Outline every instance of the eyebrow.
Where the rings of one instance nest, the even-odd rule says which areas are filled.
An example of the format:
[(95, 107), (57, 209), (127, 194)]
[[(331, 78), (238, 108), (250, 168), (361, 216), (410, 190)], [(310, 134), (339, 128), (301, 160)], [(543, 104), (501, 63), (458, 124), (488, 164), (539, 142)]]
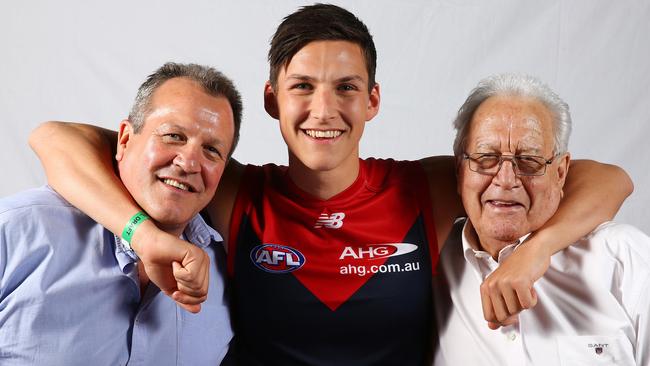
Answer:
[[(187, 129), (184, 127), (175, 123), (171, 122), (166, 122), (168, 123), (163, 123), (155, 130), (158, 131), (168, 129), (176, 129), (180, 132), (186, 133)], [(214, 137), (205, 142), (207, 143), (205, 144), (211, 145), (215, 145), (220, 147), (224, 147), (226, 145), (225, 144), (224, 140), (218, 137)]]
[[(363, 83), (366, 81), (359, 75), (353, 74), (355, 75), (350, 75), (339, 78), (334, 80), (334, 81), (339, 83), (342, 82), (346, 82), (357, 81)], [(291, 79), (303, 81), (311, 81), (309, 82), (317, 81), (318, 79), (307, 75), (301, 74), (291, 74), (286, 76), (286, 79)]]
[(157, 127), (155, 131), (165, 131), (170, 129), (174, 129), (179, 131), (180, 132), (186, 132), (187, 130), (186, 128), (180, 125), (173, 122), (166, 122), (162, 123)]
[[(515, 155), (540, 155), (543, 153), (543, 149), (539, 147), (535, 146), (526, 146), (521, 144), (517, 144), (515, 151)], [(475, 150), (487, 150), (494, 153), (503, 153), (498, 145), (499, 144), (494, 144), (490, 142), (481, 142), (475, 146)]]

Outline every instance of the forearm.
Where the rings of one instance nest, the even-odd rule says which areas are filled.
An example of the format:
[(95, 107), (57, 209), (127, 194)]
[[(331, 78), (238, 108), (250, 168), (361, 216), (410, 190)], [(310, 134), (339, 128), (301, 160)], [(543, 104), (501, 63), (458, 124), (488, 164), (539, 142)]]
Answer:
[(30, 145), (42, 162), (49, 184), (70, 203), (119, 236), (123, 228), (131, 216), (140, 209), (134, 201), (115, 173), (113, 166), (114, 146), (116, 146), (116, 132), (88, 125), (58, 122), (45, 122), (31, 133), (29, 140)]
[(541, 228), (530, 236), (526, 243), (522, 245), (495, 270), (481, 285), (481, 296), (485, 318), (489, 323), (490, 328), (495, 329), (500, 325), (508, 324), (519, 311), (535, 306), (537, 299), (533, 286), (534, 282), (541, 277), (548, 268), (552, 254), (567, 247), (581, 238), (603, 222), (613, 218), (626, 197), (633, 191), (632, 182), (623, 170), (615, 166), (589, 161), (577, 161), (572, 164), (564, 189), (564, 197), (554, 216)]
[(617, 166), (586, 160), (572, 161), (564, 189), (564, 196), (557, 211), (551, 219), (531, 237), (530, 242), (535, 242), (547, 248), (549, 255), (566, 248), (594, 229), (603, 222), (613, 219), (624, 201), (633, 192), (633, 183), (625, 171)]
[(431, 201), (433, 206), (433, 215), (435, 223), (435, 229), (437, 236), (438, 250), (441, 250), (452, 228), (456, 218), (465, 215), (460, 196), (458, 195), (456, 173), (456, 162), (453, 156), (433, 156), (419, 160), (427, 176)]

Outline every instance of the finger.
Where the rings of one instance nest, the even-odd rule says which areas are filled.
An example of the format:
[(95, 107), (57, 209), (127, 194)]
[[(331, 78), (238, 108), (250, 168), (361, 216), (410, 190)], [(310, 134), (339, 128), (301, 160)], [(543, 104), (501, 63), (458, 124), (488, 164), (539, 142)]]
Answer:
[(488, 326), (491, 330), (495, 330), (499, 329), (501, 325), (499, 323), (493, 322), (489, 322), (488, 320)]
[(504, 300), (505, 305), (505, 309), (509, 317), (510, 316), (517, 314), (522, 310), (523, 310), (520, 304), (519, 299), (519, 294), (510, 288), (510, 287), (506, 285), (501, 289), (501, 293)]
[(201, 306), (200, 304), (196, 305), (189, 305), (185, 304), (177, 303), (180, 307), (190, 312), (195, 314), (200, 312), (201, 310)]
[[(493, 308), (491, 298), (484, 282), (480, 287), (481, 300), (484, 318), (487, 322), (496, 322), (496, 316)], [(497, 328), (492, 328), (495, 329)]]
[(530, 309), (536, 305), (536, 296), (535, 292), (533, 288), (533, 283), (529, 282), (522, 281), (520, 282), (513, 283), (513, 288), (516, 293), (516, 300), (521, 308), (520, 310), (526, 309)]
[(200, 301), (205, 301), (207, 298), (208, 293), (207, 289), (196, 289), (184, 286), (185, 285), (179, 284), (178, 287), (178, 291), (183, 294), (189, 297), (197, 298), (198, 299), (203, 299)]
[(206, 296), (200, 297), (196, 297), (188, 295), (180, 291), (176, 291), (170, 296), (174, 301), (181, 306), (194, 306), (199, 305), (205, 301), (207, 297)]
[(524, 289), (517, 291), (517, 296), (522, 309), (530, 309), (537, 305), (537, 294), (534, 288), (529, 288)]
[[(177, 283), (178, 289), (188, 294), (195, 296), (203, 296), (207, 294), (209, 281), (209, 272), (199, 273), (194, 273), (189, 269), (176, 262), (172, 263), (174, 277)], [(200, 270), (194, 272), (202, 272)]]
[(518, 313), (517, 315), (513, 315), (501, 322), (501, 326), (509, 326), (514, 325), (518, 323)]
[[(490, 298), (496, 319), (500, 323), (510, 316), (504, 298), (499, 293), (492, 295), (491, 294)], [(494, 319), (488, 319), (488, 321), (492, 321)]]
[[(500, 322), (510, 316), (508, 312), (507, 307), (497, 285), (488, 277), (481, 286), (482, 299), (483, 303), (485, 320), (489, 322)], [(490, 307), (486, 306), (486, 302), (491, 305), (491, 312), (489, 311)], [(486, 296), (482, 296), (484, 292)], [(488, 312), (485, 312), (487, 308)]]

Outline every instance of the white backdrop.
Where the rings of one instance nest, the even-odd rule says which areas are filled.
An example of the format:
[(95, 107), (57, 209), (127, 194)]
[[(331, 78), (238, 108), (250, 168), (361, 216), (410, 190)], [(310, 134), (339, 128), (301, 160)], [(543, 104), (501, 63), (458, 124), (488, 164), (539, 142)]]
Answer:
[[(371, 29), (378, 49), (378, 79), (382, 90), (381, 112), (366, 128), (361, 155), (414, 160), (429, 155), (450, 154), (453, 134), (451, 123), (456, 111), (476, 82), (489, 74), (508, 71), (531, 73), (543, 79), (571, 105), (575, 129), (569, 146), (574, 158), (590, 158), (623, 166), (635, 181), (635, 189), (616, 219), (633, 224), (650, 234), (650, 169), (650, 145), (650, 0), (498, 0), (422, 0), (400, 1), (374, 0), (370, 1), (333, 1), (356, 13)], [(235, 156), (240, 162), (261, 163), (269, 162), (286, 163), (286, 151), (275, 121), (264, 113), (262, 91), (268, 72), (266, 54), (270, 37), (283, 17), (306, 3), (297, 1), (136, 1), (1, 1), (0, 6), (0, 113), (4, 139), (0, 149), (0, 164), (5, 171), (0, 186), (0, 197), (46, 182), (38, 161), (27, 145), (28, 134), (39, 122), (52, 119), (90, 122), (114, 129), (127, 114), (138, 86), (149, 73), (166, 61), (194, 62), (214, 65), (235, 80), (243, 96), (245, 106), (242, 139)]]

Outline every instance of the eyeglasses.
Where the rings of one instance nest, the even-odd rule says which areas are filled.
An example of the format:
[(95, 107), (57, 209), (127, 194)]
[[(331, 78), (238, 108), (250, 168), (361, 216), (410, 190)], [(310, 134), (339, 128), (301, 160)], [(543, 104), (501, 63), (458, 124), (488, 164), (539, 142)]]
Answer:
[(545, 174), (546, 166), (552, 163), (558, 155), (554, 155), (548, 160), (541, 156), (525, 155), (513, 155), (505, 156), (501, 154), (493, 153), (477, 153), (471, 154), (463, 153), (463, 159), (468, 160), (470, 170), (481, 174), (490, 175), (496, 175), (501, 167), (504, 160), (508, 160), (513, 164), (514, 171), (517, 176), (540, 176)]

